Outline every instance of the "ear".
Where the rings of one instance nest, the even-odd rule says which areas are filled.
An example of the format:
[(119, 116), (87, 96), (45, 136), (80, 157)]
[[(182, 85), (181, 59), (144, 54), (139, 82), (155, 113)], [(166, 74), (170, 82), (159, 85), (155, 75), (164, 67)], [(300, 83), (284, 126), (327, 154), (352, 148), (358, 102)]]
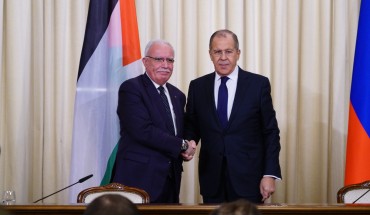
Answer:
[(237, 56), (238, 61), (239, 60), (240, 54), (241, 52), (239, 48), (237, 51), (238, 58)]
[(145, 68), (148, 62), (148, 58), (147, 57), (143, 57), (142, 60), (143, 66), (144, 64)]

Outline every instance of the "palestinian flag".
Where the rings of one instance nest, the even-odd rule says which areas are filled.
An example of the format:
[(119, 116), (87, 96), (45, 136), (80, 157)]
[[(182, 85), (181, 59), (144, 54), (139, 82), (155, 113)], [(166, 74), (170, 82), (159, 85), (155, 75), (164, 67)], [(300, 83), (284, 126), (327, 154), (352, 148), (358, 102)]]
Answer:
[[(77, 181), (86, 175), (93, 174), (94, 178), (70, 188), (70, 198), (71, 202), (76, 202), (77, 196), (80, 191), (86, 188), (100, 185), (107, 167), (108, 160), (111, 154), (114, 161), (116, 153), (112, 152), (119, 139), (119, 120), (116, 112), (118, 100), (118, 90), (121, 83), (126, 80), (137, 76), (143, 73), (143, 69), (141, 61), (141, 54), (135, 4), (135, 0), (91, 0), (90, 2), (83, 46), (81, 56), (78, 74), (77, 89), (75, 101), (73, 136), (71, 165), (70, 180), (71, 184)], [(109, 164), (105, 180), (110, 180), (110, 168)]]

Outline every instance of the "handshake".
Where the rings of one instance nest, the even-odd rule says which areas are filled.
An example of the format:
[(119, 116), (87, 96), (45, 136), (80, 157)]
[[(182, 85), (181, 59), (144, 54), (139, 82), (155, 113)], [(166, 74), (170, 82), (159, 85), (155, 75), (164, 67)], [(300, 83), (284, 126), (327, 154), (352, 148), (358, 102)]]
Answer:
[(182, 156), (184, 161), (188, 161), (192, 160), (196, 151), (196, 144), (194, 140), (189, 140), (191, 141), (185, 140), (185, 142), (187, 145), (187, 149), (181, 153)]

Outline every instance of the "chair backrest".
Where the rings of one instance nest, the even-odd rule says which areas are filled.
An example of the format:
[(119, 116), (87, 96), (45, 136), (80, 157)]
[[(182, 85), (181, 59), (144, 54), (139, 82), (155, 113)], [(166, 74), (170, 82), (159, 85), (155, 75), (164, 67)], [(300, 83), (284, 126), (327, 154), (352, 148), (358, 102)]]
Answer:
[(337, 193), (337, 202), (340, 203), (370, 203), (370, 180), (361, 183), (355, 184), (350, 185), (342, 187)]
[(133, 187), (126, 186), (118, 183), (110, 183), (110, 184), (103, 186), (91, 187), (81, 191), (78, 195), (77, 199), (77, 203), (90, 203), (96, 198), (105, 194), (118, 194), (124, 196), (130, 200), (134, 203), (138, 204), (143, 203), (150, 203), (150, 201), (149, 194), (145, 191), (141, 189)]

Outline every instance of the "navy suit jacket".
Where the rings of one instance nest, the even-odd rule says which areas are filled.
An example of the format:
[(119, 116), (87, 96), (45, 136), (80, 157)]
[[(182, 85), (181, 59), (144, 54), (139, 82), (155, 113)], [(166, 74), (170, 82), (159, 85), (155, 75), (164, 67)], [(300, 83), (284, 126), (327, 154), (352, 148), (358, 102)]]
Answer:
[(147, 75), (144, 74), (124, 82), (120, 86), (117, 112), (120, 122), (120, 133), (121, 137), (116, 158), (115, 169), (112, 181), (124, 184), (124, 185), (138, 187), (147, 191), (150, 195), (151, 201), (155, 201), (161, 193), (170, 170), (171, 162), (174, 167), (174, 173), (177, 190), (179, 193), (182, 170), (182, 156), (180, 155), (183, 132), (184, 109), (186, 100), (185, 96), (179, 89), (168, 83), (166, 85), (169, 92), (176, 117), (177, 136), (171, 135), (165, 120), (166, 114), (165, 109), (158, 91)]
[(281, 178), (281, 172), (279, 162), (280, 141), (279, 130), (274, 110), (270, 93), (271, 89), (268, 78), (245, 71), (239, 68), (237, 85), (235, 97), (227, 127), (223, 129), (217, 115), (214, 97), (214, 92), (215, 72), (191, 81), (189, 88), (188, 99), (186, 107), (186, 138), (198, 141), (201, 139), (201, 146), (199, 158), (199, 169), (200, 191), (203, 196), (213, 196), (219, 187), (223, 159), (227, 159), (227, 165), (232, 185), (238, 195), (245, 197), (262, 198), (259, 187), (263, 175), (273, 175)]

